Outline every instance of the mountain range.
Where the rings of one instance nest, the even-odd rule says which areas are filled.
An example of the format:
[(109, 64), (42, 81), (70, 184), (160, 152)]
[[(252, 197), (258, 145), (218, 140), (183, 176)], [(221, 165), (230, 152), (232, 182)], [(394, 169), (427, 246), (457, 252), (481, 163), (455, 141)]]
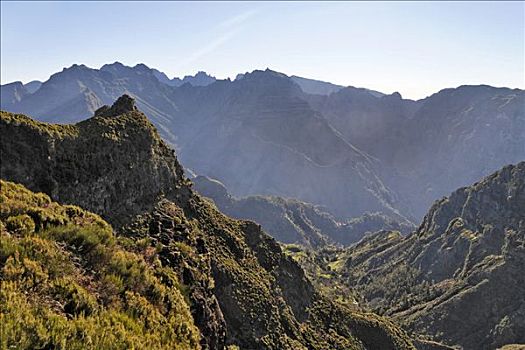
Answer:
[(339, 221), (322, 207), (296, 200), (273, 196), (249, 196), (237, 198), (228, 193), (224, 185), (218, 181), (204, 176), (197, 176), (192, 179), (194, 189), (203, 196), (213, 200), (214, 204), (224, 213), (234, 218), (252, 220), (260, 224), (264, 230), (281, 243), (288, 244), (298, 244), (304, 247), (309, 247), (317, 249), (333, 245), (340, 245), (347, 246), (358, 241), (367, 233), (375, 232), (383, 229), (396, 230), (406, 234), (410, 233), (416, 227), (408, 223), (401, 223), (379, 213), (368, 213), (358, 217), (343, 221)]
[(242, 74), (234, 80), (217, 80), (202, 72), (193, 77), (169, 79), (165, 74), (141, 64), (129, 68), (117, 62), (94, 69), (81, 65), (75, 65), (53, 75), (33, 93), (21, 83), (2, 85), (2, 109), (30, 115), (42, 121), (66, 123), (79, 121), (91, 116), (102, 104), (110, 104), (124, 92), (136, 98), (138, 107), (148, 115), (164, 139), (176, 149), (184, 166), (195, 173), (219, 180), (236, 197), (259, 195), (292, 198), (323, 207), (340, 221), (369, 213), (379, 212), (403, 223), (417, 222), (435, 200), (461, 186), (465, 186), (509, 163), (515, 163), (525, 157), (525, 94), (523, 90), (482, 86), (465, 86), (444, 90), (419, 101), (403, 99), (399, 93), (388, 95), (362, 88), (346, 87), (266, 70)]
[[(24, 115), (2, 112), (0, 126), (2, 161), (1, 234), (7, 245), (1, 247), (2, 285), (2, 314), (8, 322), (6, 343), (30, 348), (83, 347), (87, 339), (96, 348), (112, 347), (143, 346), (155, 348), (208, 349), (409, 349), (447, 349), (442, 345), (420, 339), (417, 334), (409, 334), (385, 318), (356, 309), (352, 310), (331, 300), (315, 288), (297, 263), (255, 223), (228, 218), (193, 191), (173, 150), (163, 141), (155, 128), (136, 107), (133, 99), (124, 94), (113, 105), (100, 107), (90, 119), (68, 126), (38, 122)], [(28, 321), (42, 330), (36, 333), (24, 326)], [(112, 335), (105, 338), (101, 325)]]
[[(446, 344), (469, 349), (494, 349), (504, 345), (524, 343), (525, 295), (522, 270), (525, 256), (525, 162), (506, 166), (478, 181), (434, 202), (417, 229), (375, 213), (344, 221), (331, 214), (325, 207), (276, 196), (233, 196), (220, 181), (199, 175), (188, 180), (175, 152), (127, 94), (111, 105), (98, 108), (90, 118), (74, 124), (60, 125), (40, 122), (20, 114), (2, 112), (0, 125), (2, 190), (0, 218), (3, 245), (0, 249), (3, 303), (9, 341), (27, 347), (56, 347), (58, 343), (82, 346), (77, 334), (83, 333), (102, 348), (107, 340), (121, 346), (143, 344), (156, 348), (219, 349), (223, 348), (276, 349), (450, 349)], [(120, 328), (120, 339), (103, 338), (97, 326), (109, 318), (113, 333)], [(20, 326), (21, 318), (44, 331), (33, 335)], [(361, 155), (372, 167), (384, 165), (369, 154)], [(234, 217), (254, 219), (261, 224), (227, 217), (219, 209)], [(286, 244), (282, 246), (265, 233), (264, 229)], [(164, 327), (174, 330), (167, 336), (161, 336)], [(318, 103), (334, 94), (316, 96)], [(400, 96), (380, 96), (399, 102)], [(393, 164), (378, 169), (378, 177)]]

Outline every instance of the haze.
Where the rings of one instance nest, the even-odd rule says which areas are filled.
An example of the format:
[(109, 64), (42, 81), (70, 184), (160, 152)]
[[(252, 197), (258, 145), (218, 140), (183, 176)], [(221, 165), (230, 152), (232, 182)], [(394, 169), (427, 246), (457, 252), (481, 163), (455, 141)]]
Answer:
[(119, 61), (128, 65), (143, 63), (174, 76), (182, 77), (203, 70), (219, 78), (233, 78), (239, 73), (267, 67), (288, 74), (378, 90), (387, 93), (398, 91), (406, 98), (419, 99), (445, 88), (468, 84), (484, 84), (524, 89), (524, 2), (366, 2), (292, 2), (288, 3), (228, 2), (191, 3), (187, 2), (1, 2), (1, 84), (14, 81), (47, 80), (49, 75), (73, 63), (82, 63), (95, 68), (109, 62)]

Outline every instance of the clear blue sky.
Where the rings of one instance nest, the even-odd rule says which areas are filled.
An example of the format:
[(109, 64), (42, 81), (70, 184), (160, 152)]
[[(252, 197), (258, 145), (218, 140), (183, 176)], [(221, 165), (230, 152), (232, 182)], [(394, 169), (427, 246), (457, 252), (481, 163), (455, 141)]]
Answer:
[(182, 76), (204, 70), (220, 78), (233, 77), (240, 72), (269, 68), (286, 73), (330, 81), (339, 84), (366, 87), (389, 93), (397, 90), (407, 98), (421, 98), (446, 87), (483, 83), (492, 85), (525, 88), (524, 56), (525, 2), (250, 2), (7, 2), (1, 1), (1, 83), (15, 81), (46, 80), (51, 74), (75, 63), (82, 63), (97, 68), (103, 64), (118, 61), (128, 65), (143, 63), (165, 72), (171, 77)]

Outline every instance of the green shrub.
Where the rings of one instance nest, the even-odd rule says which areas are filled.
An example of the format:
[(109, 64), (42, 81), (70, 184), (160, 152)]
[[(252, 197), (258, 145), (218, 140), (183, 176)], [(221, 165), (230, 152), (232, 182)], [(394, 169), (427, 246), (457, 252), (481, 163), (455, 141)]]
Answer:
[(29, 234), (34, 233), (35, 229), (35, 224), (31, 217), (26, 214), (21, 214), (23, 215), (12, 216), (7, 219), (5, 225), (7, 230), (13, 233), (18, 234)]
[[(125, 248), (119, 245), (110, 226), (98, 216), (74, 206), (64, 206), (51, 202), (46, 195), (32, 193), (22, 186), (2, 181), (0, 199), (0, 322), (1, 326), (0, 349), (176, 349), (199, 349), (200, 336), (184, 297), (178, 289), (179, 280), (175, 272), (166, 267), (162, 268), (155, 251), (147, 240), (138, 241), (128, 238)], [(163, 275), (169, 275), (171, 279), (162, 279)]]

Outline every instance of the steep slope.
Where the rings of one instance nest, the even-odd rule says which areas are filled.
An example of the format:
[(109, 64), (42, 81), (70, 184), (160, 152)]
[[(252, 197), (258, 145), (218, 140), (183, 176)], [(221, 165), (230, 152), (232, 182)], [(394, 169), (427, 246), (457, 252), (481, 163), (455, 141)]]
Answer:
[[(456, 89), (446, 89), (422, 101), (422, 105), (415, 114), (410, 127), (410, 138), (401, 151), (402, 158), (395, 165), (399, 173), (407, 179), (402, 187), (391, 184), (411, 200), (417, 214), (424, 215), (424, 206), (429, 206), (434, 200), (451, 192), (456, 188), (468, 185), (508, 164), (516, 163), (525, 159), (525, 91), (517, 89), (498, 88), (482, 86), (462, 86)], [(419, 204), (421, 209), (417, 210)]]
[(339, 256), (338, 272), (348, 278), (348, 283), (357, 287), (375, 310), (392, 316), (408, 328), (449, 344), (458, 344), (467, 349), (493, 349), (508, 343), (525, 343), (525, 278), (522, 272), (525, 260), (525, 161), (515, 165), (507, 166), (472, 186), (459, 189), (446, 198), (436, 201), (415, 233), (405, 238), (389, 232), (384, 232), (369, 236)]
[(383, 183), (376, 172), (377, 163), (367, 155), (343, 140), (325, 119), (314, 111), (302, 97), (304, 93), (285, 75), (267, 70), (253, 72), (234, 82), (218, 82), (197, 90), (180, 88), (174, 91), (173, 98), (187, 116), (188, 122), (179, 125), (183, 132), (179, 138), (180, 154), (184, 165), (198, 173), (218, 179), (236, 196), (243, 196), (260, 194), (295, 198), (324, 206), (332, 213), (339, 217), (357, 216), (368, 211), (380, 211), (397, 216), (402, 216), (395, 207), (398, 202), (396, 197)]
[(236, 198), (230, 195), (224, 185), (218, 181), (204, 176), (198, 176), (192, 179), (195, 188), (200, 194), (213, 200), (216, 205), (222, 212), (235, 218), (252, 220), (260, 224), (265, 231), (281, 243), (290, 244), (298, 244), (305, 247), (318, 248), (334, 243), (348, 245), (358, 241), (368, 232), (374, 232), (382, 229), (387, 230), (398, 230), (406, 234), (416, 228), (408, 222), (399, 222), (378, 213), (371, 214), (367, 213), (360, 217), (345, 221), (338, 221), (324, 209), (318, 206), (296, 200), (273, 196), (252, 196)]
[(363, 89), (346, 88), (327, 96), (312, 96), (308, 98), (310, 104), (330, 121), (331, 125), (342, 134), (345, 140), (380, 160), (386, 171), (380, 174), (388, 186), (407, 202), (411, 212), (417, 217), (422, 217), (434, 200), (449, 193), (458, 187), (465, 186), (509, 163), (514, 163), (525, 159), (525, 92), (519, 89), (497, 88), (482, 85), (478, 86), (463, 86), (453, 89), (445, 89), (423, 100), (417, 101), (403, 100), (398, 93), (380, 98), (372, 96)]
[(329, 95), (342, 89), (343, 86), (336, 85), (331, 83), (322, 81), (305, 78), (297, 76), (290, 76), (291, 80), (292, 80), (299, 85), (302, 91), (308, 94), (321, 95)]
[(346, 140), (359, 148), (380, 159), (387, 164), (396, 163), (396, 153), (404, 139), (409, 136), (406, 125), (413, 116), (420, 103), (414, 101), (403, 99), (398, 92), (391, 95), (375, 96), (365, 89), (348, 87), (326, 97), (310, 97), (309, 101), (313, 108), (321, 112), (330, 122), (333, 127), (341, 133)]
[(14, 82), (0, 86), (0, 104), (2, 110), (12, 110), (14, 105), (20, 102), (26, 95), (30, 94), (28, 90), (24, 86), (21, 82)]
[(134, 242), (143, 241), (158, 251), (161, 264), (176, 272), (187, 292), (194, 321), (201, 333), (201, 347), (219, 349), (226, 343), (252, 349), (410, 349), (414, 346), (405, 333), (388, 321), (374, 315), (355, 312), (328, 300), (314, 289), (298, 265), (282, 252), (278, 244), (253, 223), (229, 219), (193, 192), (172, 150), (162, 141), (154, 128), (142, 113), (137, 111), (132, 99), (124, 95), (113, 106), (99, 109), (93, 118), (74, 125), (62, 126), (40, 123), (24, 116), (2, 112), (0, 127), (2, 157), (1, 172), (3, 178), (21, 183), (32, 189), (46, 192), (55, 200), (79, 205), (97, 213), (114, 225), (122, 236)]
[(0, 342), (2, 348), (31, 349), (121, 349), (138, 348), (161, 349), (199, 349), (200, 335), (191, 315), (189, 306), (182, 294), (183, 290), (170, 271), (158, 264), (159, 253), (139, 242), (126, 242), (115, 236), (110, 226), (98, 216), (71, 205), (60, 205), (41, 193), (36, 194), (19, 185), (10, 182), (0, 181), (0, 322), (2, 326)]

